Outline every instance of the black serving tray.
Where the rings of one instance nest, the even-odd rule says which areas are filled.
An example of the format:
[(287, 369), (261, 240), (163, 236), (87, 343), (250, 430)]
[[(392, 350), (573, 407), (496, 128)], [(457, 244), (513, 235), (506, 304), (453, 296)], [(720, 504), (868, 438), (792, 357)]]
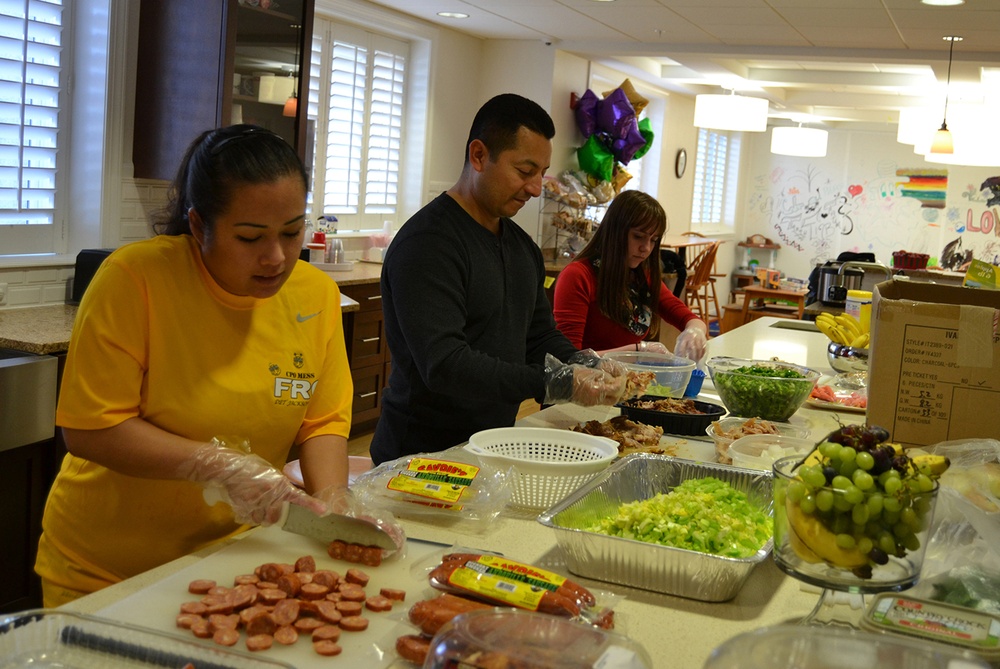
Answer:
[(654, 401), (666, 398), (650, 395), (646, 395), (614, 405), (620, 409), (622, 414), (631, 420), (649, 425), (662, 427), (665, 433), (688, 436), (703, 436), (709, 424), (727, 414), (726, 408), (722, 405), (696, 400), (691, 400), (696, 408), (705, 413), (701, 414), (683, 414), (638, 408), (633, 404), (642, 401)]

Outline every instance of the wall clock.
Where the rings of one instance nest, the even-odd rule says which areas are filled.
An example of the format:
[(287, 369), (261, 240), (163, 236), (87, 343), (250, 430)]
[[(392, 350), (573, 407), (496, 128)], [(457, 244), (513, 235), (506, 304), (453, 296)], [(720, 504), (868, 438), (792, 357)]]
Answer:
[(679, 149), (676, 155), (675, 166), (675, 174), (678, 179), (683, 177), (686, 169), (687, 155), (685, 149)]

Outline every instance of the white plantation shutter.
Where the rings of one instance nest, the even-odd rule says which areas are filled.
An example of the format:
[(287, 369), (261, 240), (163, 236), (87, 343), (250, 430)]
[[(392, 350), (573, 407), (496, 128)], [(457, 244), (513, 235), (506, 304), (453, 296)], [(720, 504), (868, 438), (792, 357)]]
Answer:
[(736, 189), (738, 179), (740, 148), (740, 134), (735, 132), (722, 132), (699, 128), (696, 161), (695, 159), (692, 216), (692, 226), (719, 230), (734, 225), (735, 213)]
[(57, 169), (57, 153), (59, 146), (59, 114), (61, 90), (61, 63), (63, 44), (63, 8), (61, 0), (0, 0), (0, 226), (32, 226), (33, 230), (20, 231), (5, 227), (2, 238), (5, 253), (35, 253), (51, 251), (56, 203)]
[(309, 114), (316, 124), (316, 152), (311, 210), (317, 215), (332, 214), (337, 216), (340, 230), (381, 230), (384, 217), (395, 215), (398, 195), (406, 65), (409, 47), (405, 42), (317, 18), (313, 43)]

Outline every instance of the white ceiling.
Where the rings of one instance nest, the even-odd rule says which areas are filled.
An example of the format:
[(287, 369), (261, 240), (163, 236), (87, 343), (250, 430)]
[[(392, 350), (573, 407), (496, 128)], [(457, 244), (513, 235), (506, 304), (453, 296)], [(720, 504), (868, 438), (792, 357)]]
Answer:
[[(951, 103), (989, 101), (990, 95), (1000, 95), (1000, 0), (969, 0), (957, 7), (932, 7), (915, 0), (544, 0), (370, 0), (374, 3), (474, 36), (495, 39), (537, 39), (599, 62), (618, 63), (628, 71), (656, 73), (666, 89), (689, 94), (721, 91), (720, 85), (736, 83), (744, 94), (769, 98), (772, 117), (800, 120), (801, 113), (832, 127), (842, 122), (895, 122), (899, 108), (943, 105), (948, 66), (948, 43), (942, 37), (957, 34), (965, 39), (955, 44), (949, 94)], [(470, 18), (459, 20), (439, 17), (437, 12), (462, 12)]]

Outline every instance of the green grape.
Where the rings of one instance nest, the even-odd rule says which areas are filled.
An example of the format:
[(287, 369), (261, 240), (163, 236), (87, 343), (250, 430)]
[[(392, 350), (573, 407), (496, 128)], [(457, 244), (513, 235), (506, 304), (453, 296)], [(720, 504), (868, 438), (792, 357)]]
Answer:
[(900, 513), (898, 510), (894, 511), (891, 511), (887, 509), (884, 509), (882, 515), (881, 520), (883, 524), (887, 526), (891, 526), (898, 522), (899, 517)]
[(914, 551), (919, 550), (920, 546), (920, 542), (918, 537), (914, 534), (909, 534), (901, 539), (901, 542), (906, 549), (910, 551)]
[(803, 467), (800, 477), (808, 486), (814, 489), (821, 488), (826, 485), (826, 478), (821, 467), (814, 465), (806, 467)]
[(890, 555), (894, 554), (896, 549), (896, 543), (895, 539), (891, 533), (883, 530), (879, 535), (877, 539), (878, 546), (881, 550)]
[[(798, 502), (806, 496), (809, 492), (807, 486), (802, 482), (794, 479), (787, 487), (786, 493), (788, 498), (793, 502)], [(783, 499), (782, 501), (778, 503), (783, 503)]]
[(852, 480), (855, 486), (864, 491), (870, 489), (874, 486), (875, 482), (874, 478), (868, 472), (863, 469), (857, 469), (852, 476)]
[(833, 492), (827, 489), (821, 489), (815, 493), (815, 507), (822, 512), (828, 512), (833, 508), (834, 500), (834, 496)]
[(835, 540), (837, 546), (843, 549), (848, 550), (855, 548), (856, 544), (854, 537), (850, 534), (843, 533), (836, 535)]
[(911, 508), (904, 508), (900, 514), (900, 522), (908, 526), (915, 532), (920, 530), (920, 520), (915, 511)]
[(931, 511), (932, 505), (932, 499), (926, 495), (921, 495), (914, 501), (913, 508), (918, 515), (922, 517)]
[(833, 477), (833, 479), (831, 484), (834, 489), (842, 490), (846, 489), (853, 484), (850, 479), (845, 476), (839, 475)]
[(849, 463), (854, 462), (857, 452), (853, 447), (846, 446), (842, 448), (838, 454), (838, 458), (841, 462), (845, 463)]
[(847, 533), (851, 528), (851, 521), (847, 515), (839, 514), (834, 517), (830, 527), (831, 531), (838, 534)]
[(869, 515), (869, 511), (867, 505), (863, 504), (859, 504), (854, 506), (851, 513), (853, 522), (859, 525), (864, 526), (867, 522)]
[(834, 459), (838, 457), (839, 452), (842, 448), (841, 445), (833, 442), (825, 441), (820, 444), (819, 449), (821, 455), (828, 459)]
[(933, 490), (935, 485), (933, 479), (922, 473), (916, 476), (915, 482), (917, 486), (917, 491), (922, 492), (929, 492)]
[(898, 497), (890, 496), (886, 496), (883, 500), (883, 507), (885, 511), (892, 512), (899, 512), (902, 508), (902, 504)]
[(844, 489), (844, 499), (852, 505), (851, 506), (861, 504), (864, 500), (864, 494), (862, 490), (853, 484)]
[(854, 504), (842, 494), (835, 495), (833, 506), (835, 510), (841, 512), (845, 513), (850, 511)]
[(856, 454), (855, 462), (859, 468), (866, 471), (871, 469), (874, 465), (874, 458), (872, 454), (865, 451), (863, 451)]
[(902, 482), (898, 477), (889, 477), (884, 483), (883, 487), (885, 491), (888, 495), (893, 495), (900, 490), (902, 486)]
[(880, 484), (884, 487), (886, 483), (889, 479), (895, 478), (899, 479), (899, 472), (894, 469), (890, 469), (879, 475), (879, 480)]
[(914, 534), (912, 527), (903, 522), (898, 522), (893, 525), (892, 532), (897, 539), (902, 539), (907, 536)]
[(807, 514), (813, 514), (816, 509), (816, 502), (814, 496), (811, 494), (807, 494), (799, 501), (799, 506), (802, 511)]
[(869, 509), (870, 515), (875, 516), (881, 513), (883, 506), (883, 497), (881, 493), (873, 492), (866, 498), (866, 504)]
[(870, 553), (874, 546), (873, 540), (867, 536), (862, 536), (857, 539), (857, 547), (860, 552), (867, 555), (869, 553)]
[(858, 468), (857, 463), (853, 460), (841, 463), (839, 473), (844, 476), (850, 478), (853, 474)]

